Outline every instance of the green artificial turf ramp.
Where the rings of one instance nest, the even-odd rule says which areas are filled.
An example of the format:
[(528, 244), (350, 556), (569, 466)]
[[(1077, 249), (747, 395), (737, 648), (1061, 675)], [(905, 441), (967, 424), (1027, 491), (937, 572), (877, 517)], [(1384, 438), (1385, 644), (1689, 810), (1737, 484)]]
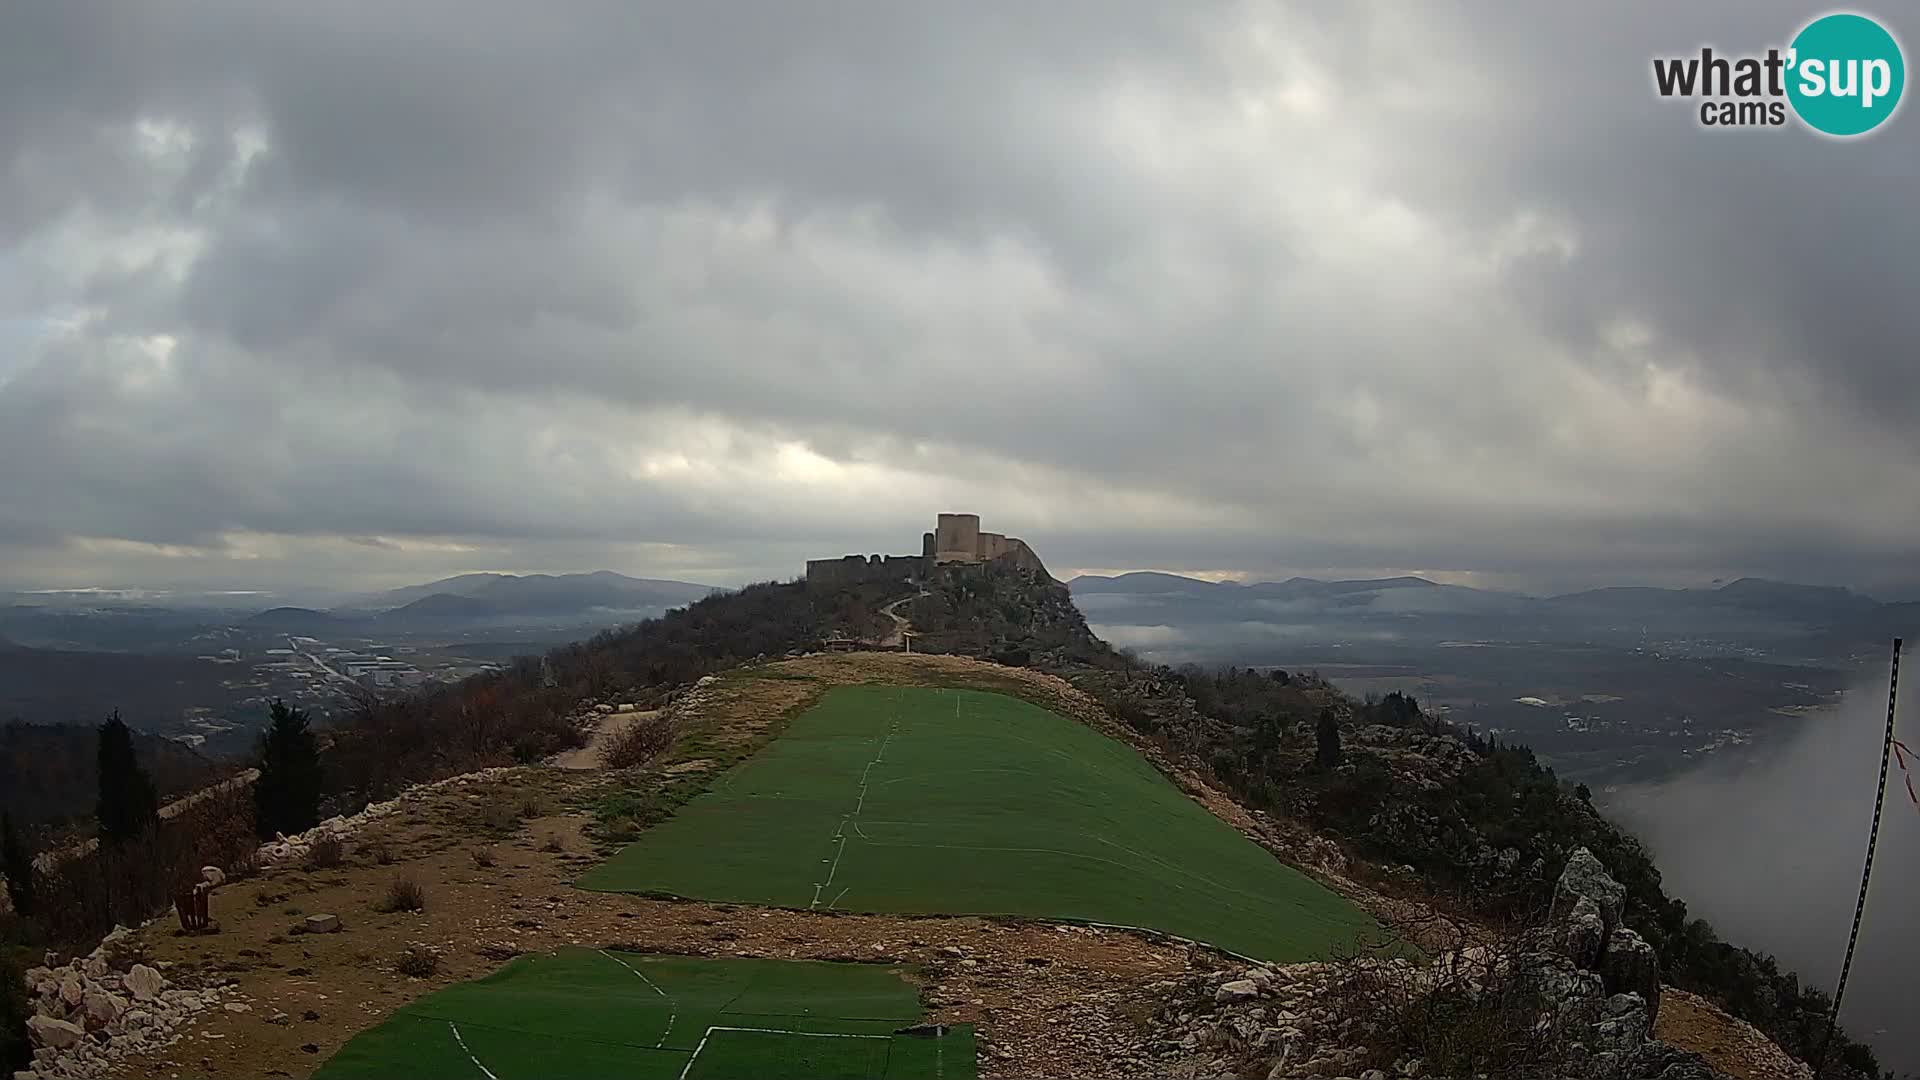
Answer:
[(1182, 794), (1132, 749), (1087, 727), (1010, 696), (966, 690), (864, 686), (835, 688), (761, 752), (723, 775), (712, 788), (581, 879), (581, 888), (835, 911), (1033, 916), (1157, 929), (1267, 960), (1290, 961), (1319, 956), (1360, 936), (1385, 937), (1376, 923), (1353, 905), (1285, 865)]
[(385, 1022), (353, 1038), (315, 1074), (321, 1080), (367, 1080), (384, 1077), (593, 1078), (619, 1076), (645, 1080), (793, 1077), (797, 1080), (970, 1080), (975, 1074), (973, 1035), (964, 1025), (939, 1034), (898, 1034), (923, 1018), (915, 988), (892, 966), (729, 958), (688, 958), (569, 949), (550, 955), (521, 956), (491, 976), (445, 989), (403, 1007)]

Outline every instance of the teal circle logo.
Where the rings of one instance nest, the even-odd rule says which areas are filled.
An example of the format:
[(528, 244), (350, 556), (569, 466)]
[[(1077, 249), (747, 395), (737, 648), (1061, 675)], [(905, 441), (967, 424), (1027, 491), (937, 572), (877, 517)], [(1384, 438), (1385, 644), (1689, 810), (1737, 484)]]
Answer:
[(1904, 87), (1904, 61), (1898, 41), (1875, 20), (1853, 13), (1834, 13), (1816, 19), (1801, 30), (1790, 43), (1787, 95), (1798, 117), (1815, 130), (1831, 136), (1845, 137), (1866, 134), (1887, 120), (1898, 107)]

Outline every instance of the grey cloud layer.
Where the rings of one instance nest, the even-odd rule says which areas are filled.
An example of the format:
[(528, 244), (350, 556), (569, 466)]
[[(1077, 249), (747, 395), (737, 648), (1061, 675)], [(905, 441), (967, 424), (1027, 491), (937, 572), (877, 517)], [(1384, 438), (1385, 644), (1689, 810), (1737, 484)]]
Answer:
[(1752, 5), (1553, 12), (1100, 3), (1039, 5), (572, 5), (565, 20), (516, 5), (131, 8), (31, 5), (0, 14), (0, 440), (0, 578), (286, 580), (383, 566), (358, 537), (406, 538), (445, 567), (551, 567), (564, 557), (746, 577), (788, 572), (805, 552), (912, 542), (925, 515), (962, 499), (1070, 566), (1454, 568), (1543, 579), (1735, 571), (1872, 583), (1908, 574), (1920, 504), (1920, 371), (1902, 351), (1920, 336), (1908, 259), (1920, 234), (1901, 197), (1920, 181), (1912, 117), (1857, 145), (1792, 133), (1707, 134), (1646, 88), (1648, 57), (1713, 43), (1755, 50), (1783, 40), (1807, 13)]

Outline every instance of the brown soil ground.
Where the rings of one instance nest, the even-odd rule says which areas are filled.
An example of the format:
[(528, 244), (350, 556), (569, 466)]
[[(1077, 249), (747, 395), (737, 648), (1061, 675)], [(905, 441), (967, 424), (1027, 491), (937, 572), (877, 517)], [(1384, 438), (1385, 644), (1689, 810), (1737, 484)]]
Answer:
[[(122, 1076), (305, 1076), (359, 1031), (427, 992), (492, 972), (514, 954), (574, 945), (684, 954), (908, 962), (922, 966), (930, 1020), (976, 1024), (983, 1076), (1105, 1076), (1113, 1066), (1112, 1047), (1133, 1040), (1152, 1009), (1148, 985), (1228, 963), (1211, 950), (1124, 932), (1006, 920), (836, 915), (575, 891), (570, 882), (600, 859), (586, 805), (611, 784), (646, 784), (647, 777), (530, 767), (502, 782), (441, 789), (411, 813), (377, 822), (357, 837), (337, 868), (275, 867), (214, 893), (218, 933), (184, 937), (164, 919), (140, 931), (149, 956), (174, 979), (193, 986), (230, 981), (247, 997), (250, 1011), (204, 1013), (169, 1050), (124, 1062)], [(750, 752), (831, 684), (873, 681), (921, 682), (929, 665), (948, 678), (971, 673), (944, 658), (916, 658), (905, 668), (856, 656), (776, 665), (769, 678), (729, 678), (709, 685), (682, 717), (695, 749), (651, 770), (656, 779), (708, 770), (725, 757)], [(440, 950), (440, 971), (426, 979), (398, 974), (396, 959), (415, 944)], [(384, 912), (389, 886), (401, 876), (423, 885), (427, 902), (420, 912)], [(308, 914), (338, 914), (343, 931), (316, 935), (294, 932)]]
[(1654, 1033), (1660, 1040), (1701, 1055), (1711, 1066), (1741, 1080), (1811, 1080), (1811, 1069), (1791, 1057), (1752, 1026), (1729, 1015), (1702, 997), (1669, 987), (1663, 991)]
[(574, 770), (595, 770), (607, 766), (603, 755), (613, 739), (639, 723), (651, 721), (659, 715), (659, 710), (636, 710), (602, 715), (582, 746), (557, 755), (547, 763), (553, 767)]

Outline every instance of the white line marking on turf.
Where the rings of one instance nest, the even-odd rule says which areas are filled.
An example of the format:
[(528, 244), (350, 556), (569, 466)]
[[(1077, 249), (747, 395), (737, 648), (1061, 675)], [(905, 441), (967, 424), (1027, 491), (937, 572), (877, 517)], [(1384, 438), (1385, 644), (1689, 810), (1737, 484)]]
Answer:
[(896, 710), (886, 734), (880, 744), (875, 757), (864, 768), (861, 776), (856, 806), (851, 814), (841, 819), (832, 838), (838, 843), (829, 874), (825, 880), (814, 884), (814, 894), (809, 906), (809, 911), (817, 909), (824, 889), (832, 885), (847, 843), (846, 828), (850, 820), (854, 824), (854, 829), (863, 839), (867, 838), (858, 821), (868, 789), (868, 781), (872, 768), (883, 761), (885, 751), (894, 733), (898, 730), (900, 719), (896, 705)]
[(604, 950), (598, 950), (600, 954), (624, 967), (637, 977), (651, 989), (669, 1002), (670, 1008), (669, 1019), (660, 1039), (656, 1044), (656, 1048), (661, 1048), (670, 1034), (677, 1017), (677, 1002), (642, 972)]
[(753, 1027), (719, 1026), (710, 1026), (706, 1030), (692, 1055), (679, 1075), (679, 1080), (684, 1080), (689, 1074), (693, 1065), (714, 1032), (735, 1032), (768, 1033), (802, 1037), (810, 1037), (891, 1040), (893, 1036), (889, 1035), (805, 1032)]
[(850, 891), (850, 887), (844, 887), (841, 891), (829, 905), (828, 911), (833, 910), (844, 896)]
[(498, 1080), (497, 1076), (478, 1060), (467, 1046), (457, 1027), (453, 1022), (449, 1021), (448, 1026), (456, 1041), (472, 1062), (488, 1080)]

